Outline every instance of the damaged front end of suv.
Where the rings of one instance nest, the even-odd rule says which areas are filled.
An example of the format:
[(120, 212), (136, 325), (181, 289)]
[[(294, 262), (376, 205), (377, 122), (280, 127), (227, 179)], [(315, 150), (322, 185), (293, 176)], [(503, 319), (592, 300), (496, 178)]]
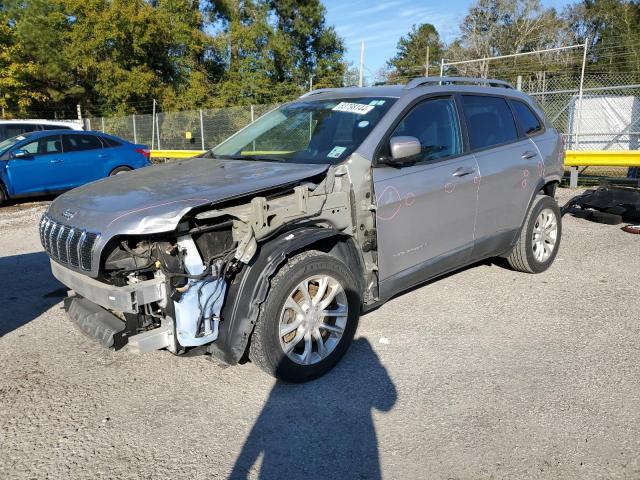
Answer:
[[(316, 365), (329, 356), (332, 364), (344, 351), (333, 352), (342, 337), (353, 337), (361, 305), (377, 300), (375, 228), (370, 162), (354, 151), (393, 101), (365, 98), (344, 102), (334, 99), (313, 102), (299, 101), (270, 113), (198, 159), (161, 165), (78, 188), (57, 198), (40, 222), (41, 242), (51, 258), (53, 275), (72, 290), (64, 304), (69, 316), (82, 331), (115, 351), (124, 347), (140, 353), (164, 348), (176, 354), (208, 353), (231, 365), (242, 361), (268, 296), (273, 291), (272, 278), (292, 256), (310, 249), (337, 259), (343, 271), (328, 275), (312, 274), (276, 316), (289, 324), (280, 338), (283, 354), (309, 371), (301, 377), (279, 375), (272, 366), (268, 371), (287, 379), (308, 379), (321, 374)], [(327, 130), (339, 136), (346, 117), (353, 122), (354, 135), (350, 143), (325, 149)], [(346, 112), (355, 105), (364, 106), (365, 113)]]
[[(258, 195), (191, 208), (170, 232), (155, 232), (163, 227), (159, 219), (165, 217), (169, 224), (177, 215), (156, 213), (163, 205), (150, 205), (144, 209), (154, 212), (142, 217), (136, 229), (144, 230), (151, 214), (156, 220), (150, 224), (150, 233), (114, 234), (119, 223), (133, 213), (126, 213), (112, 221), (108, 232), (90, 232), (68, 225), (57, 221), (59, 205), (54, 205), (41, 221), (40, 229), (43, 246), (52, 258), (53, 274), (75, 292), (64, 303), (72, 320), (86, 333), (100, 340), (104, 346), (119, 349), (128, 344), (133, 351), (142, 352), (165, 348), (175, 353), (183, 353), (194, 347), (206, 346), (219, 339), (222, 319), (226, 318), (225, 332), (226, 342), (208, 350), (230, 364), (239, 361), (254, 323), (256, 311), (251, 312), (252, 301), (259, 308), (261, 284), (263, 291), (267, 287), (270, 263), (273, 271), (283, 260), (266, 254), (272, 248), (258, 247), (268, 239), (270, 245), (277, 245), (277, 254), (282, 255), (324, 238), (349, 238), (353, 232), (350, 187), (342, 167), (330, 167), (322, 173), (289, 185), (275, 187)], [(61, 218), (69, 217), (72, 211), (63, 208)], [(242, 280), (254, 276), (248, 286)], [(226, 304), (229, 315), (222, 314)]]

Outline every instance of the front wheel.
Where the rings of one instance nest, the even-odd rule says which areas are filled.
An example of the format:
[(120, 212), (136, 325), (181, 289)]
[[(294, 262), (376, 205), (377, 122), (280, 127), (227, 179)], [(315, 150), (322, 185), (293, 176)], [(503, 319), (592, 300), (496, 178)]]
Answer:
[(540, 194), (536, 196), (521, 231), (517, 243), (507, 258), (511, 267), (516, 270), (528, 273), (540, 273), (548, 269), (556, 257), (560, 243), (562, 230), (560, 210), (555, 200), (548, 196)]
[(319, 251), (308, 251), (291, 258), (280, 270), (271, 281), (271, 287), (258, 319), (251, 341), (249, 354), (250, 360), (268, 373), (280, 379), (291, 382), (304, 382), (318, 377), (329, 371), (342, 357), (352, 342), (358, 323), (360, 307), (360, 295), (352, 286), (359, 284), (347, 266), (335, 257)]

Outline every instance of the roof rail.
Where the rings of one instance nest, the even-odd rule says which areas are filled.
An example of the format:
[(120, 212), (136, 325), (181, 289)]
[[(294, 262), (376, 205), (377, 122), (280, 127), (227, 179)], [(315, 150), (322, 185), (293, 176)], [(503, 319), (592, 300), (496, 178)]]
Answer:
[(429, 84), (447, 85), (456, 84), (467, 84), (480, 85), (492, 87), (499, 87), (511, 89), (515, 88), (509, 83), (505, 81), (495, 79), (491, 79), (470, 77), (448, 77), (420, 77), (412, 79), (406, 84), (405, 89), (410, 89)]
[(299, 98), (303, 98), (314, 95), (320, 94), (332, 90), (331, 88), (319, 88), (321, 89), (316, 89), (305, 93), (300, 96)]

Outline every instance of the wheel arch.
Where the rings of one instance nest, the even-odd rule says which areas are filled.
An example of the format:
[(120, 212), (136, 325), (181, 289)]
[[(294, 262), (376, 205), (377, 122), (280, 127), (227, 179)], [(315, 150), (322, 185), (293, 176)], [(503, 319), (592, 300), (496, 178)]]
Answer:
[(112, 168), (109, 172), (108, 174), (110, 177), (115, 170), (122, 168), (126, 168), (132, 171), (134, 168), (129, 165), (125, 164), (122, 164)]
[(262, 304), (265, 300), (269, 289), (271, 279), (288, 258), (304, 250), (311, 249), (319, 250), (336, 256), (346, 263), (350, 269), (359, 272), (356, 276), (361, 283), (357, 287), (360, 292), (364, 292), (364, 262), (354, 240), (348, 235), (332, 228), (310, 227), (302, 227), (284, 232), (260, 245), (256, 256), (236, 276), (230, 284), (222, 311), (222, 319), (220, 323), (218, 340), (209, 345), (208, 352), (225, 363), (237, 364), (244, 356)]

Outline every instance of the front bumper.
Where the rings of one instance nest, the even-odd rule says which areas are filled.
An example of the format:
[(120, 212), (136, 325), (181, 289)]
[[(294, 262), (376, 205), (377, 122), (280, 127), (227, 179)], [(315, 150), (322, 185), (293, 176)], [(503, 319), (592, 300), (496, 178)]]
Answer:
[(124, 313), (138, 313), (139, 307), (154, 302), (166, 302), (166, 291), (163, 278), (159, 277), (121, 287), (118, 287), (101, 282), (81, 273), (66, 268), (55, 261), (51, 260), (52, 274), (61, 282), (79, 295), (104, 308)]

